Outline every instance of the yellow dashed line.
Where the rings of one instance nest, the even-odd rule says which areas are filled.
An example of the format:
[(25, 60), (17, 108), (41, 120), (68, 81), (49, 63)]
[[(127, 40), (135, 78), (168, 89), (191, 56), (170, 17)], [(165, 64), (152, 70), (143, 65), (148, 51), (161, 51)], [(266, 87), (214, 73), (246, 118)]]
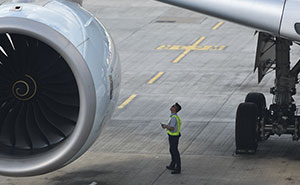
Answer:
[(120, 109), (124, 108), (124, 107), (132, 101), (132, 100), (138, 95), (134, 94), (132, 95), (119, 106), (117, 107)]
[(148, 80), (148, 84), (152, 84), (160, 77), (164, 74), (164, 72), (160, 72), (156, 75), (155, 74), (155, 78), (154, 76), (149, 82)]
[(220, 26), (224, 24), (224, 22), (220, 22), (216, 24), (212, 29), (213, 30), (217, 30)]

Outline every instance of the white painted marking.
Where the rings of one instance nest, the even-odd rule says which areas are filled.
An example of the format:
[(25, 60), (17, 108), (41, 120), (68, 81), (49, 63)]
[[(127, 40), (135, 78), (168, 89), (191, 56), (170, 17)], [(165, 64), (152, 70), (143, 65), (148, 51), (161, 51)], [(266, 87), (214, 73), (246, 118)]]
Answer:
[(0, 46), (0, 50), (7, 58), (8, 56), (5, 51), (2, 47), (3, 46)]
[(15, 47), (11, 38), (9, 34), (10, 33), (6, 33), (6, 35), (10, 42), (13, 49), (14, 51), (15, 49)]

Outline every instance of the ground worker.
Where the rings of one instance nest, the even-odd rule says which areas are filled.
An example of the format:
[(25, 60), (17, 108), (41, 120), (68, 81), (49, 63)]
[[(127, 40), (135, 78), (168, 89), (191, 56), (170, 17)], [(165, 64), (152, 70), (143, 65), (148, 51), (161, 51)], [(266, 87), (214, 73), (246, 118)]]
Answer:
[(180, 130), (181, 124), (181, 120), (179, 116), (176, 114), (181, 110), (181, 106), (177, 103), (176, 103), (170, 108), (171, 114), (168, 124), (161, 124), (162, 128), (166, 129), (168, 134), (169, 140), (170, 151), (171, 157), (171, 163), (167, 166), (166, 167), (167, 169), (172, 170), (171, 174), (180, 174), (181, 172), (181, 161), (180, 154), (178, 150), (178, 146), (180, 135), (181, 137)]

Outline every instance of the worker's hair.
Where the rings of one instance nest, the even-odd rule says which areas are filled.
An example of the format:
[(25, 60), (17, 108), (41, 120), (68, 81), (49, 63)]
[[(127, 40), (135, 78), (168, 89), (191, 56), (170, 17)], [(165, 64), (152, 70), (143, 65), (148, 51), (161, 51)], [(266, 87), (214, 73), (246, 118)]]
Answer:
[(181, 109), (181, 106), (177, 103), (175, 103), (176, 110), (178, 113)]

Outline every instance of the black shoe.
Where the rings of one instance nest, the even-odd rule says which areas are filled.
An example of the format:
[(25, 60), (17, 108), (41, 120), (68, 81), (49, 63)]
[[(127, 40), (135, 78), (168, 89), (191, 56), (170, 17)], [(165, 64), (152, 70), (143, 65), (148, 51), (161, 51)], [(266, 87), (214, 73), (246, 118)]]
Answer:
[(177, 169), (173, 171), (172, 170), (171, 174), (180, 174), (181, 172), (182, 171)]
[(167, 169), (170, 170), (175, 170), (175, 167), (170, 166), (166, 166)]

